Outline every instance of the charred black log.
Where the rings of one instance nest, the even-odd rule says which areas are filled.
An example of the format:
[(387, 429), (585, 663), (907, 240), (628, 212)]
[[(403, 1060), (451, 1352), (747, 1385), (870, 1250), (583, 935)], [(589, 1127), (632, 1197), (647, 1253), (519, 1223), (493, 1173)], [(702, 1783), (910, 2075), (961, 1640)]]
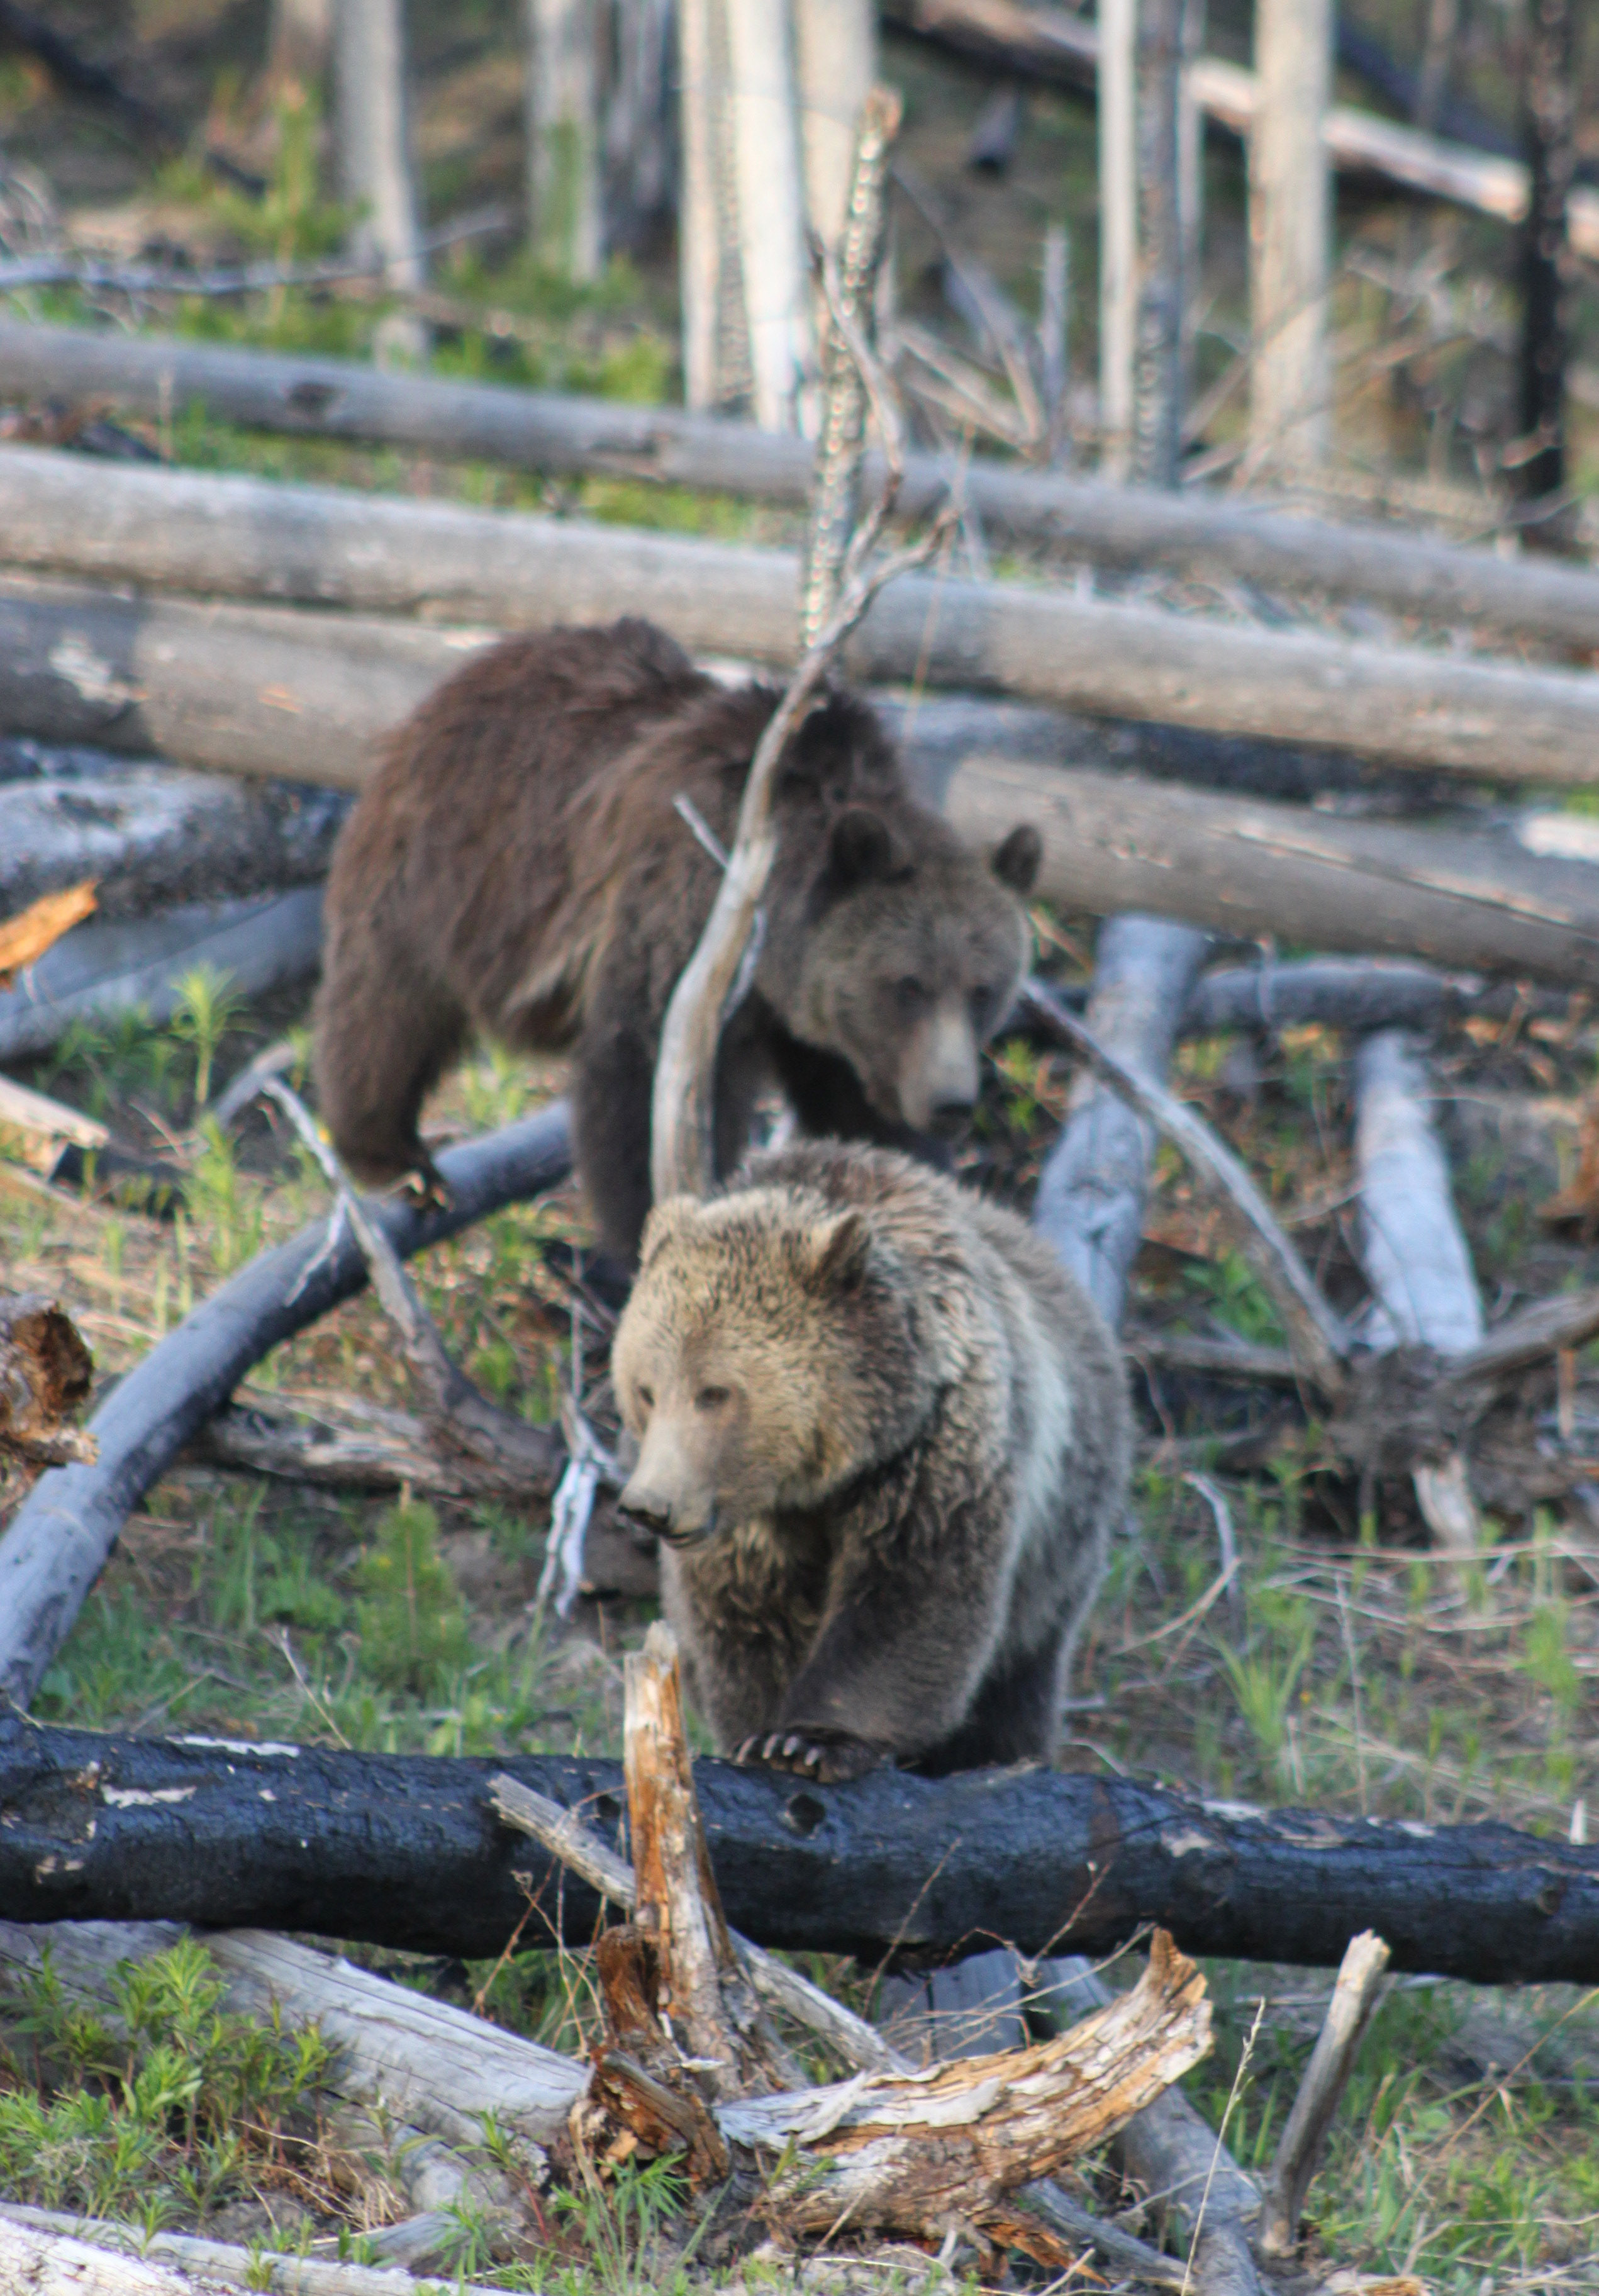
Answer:
[[(935, 1782), (885, 1770), (850, 1785), (821, 1790), (709, 1760), (696, 1769), (709, 1845), (729, 1919), (746, 1934), (782, 1949), (853, 1951), (877, 1959), (893, 1944), (943, 1953), (1007, 1939), (1024, 1950), (1105, 1951), (1149, 1922), (1167, 1926), (1189, 1953), (1337, 1965), (1351, 1936), (1375, 1925), (1393, 1946), (1393, 1966), (1487, 1982), (1599, 1980), (1599, 1849), (1536, 1839), (1496, 1824), (1432, 1828), (1301, 1811), (1249, 1814), (1193, 1802), (1134, 1782), (1052, 1774), (974, 1772)], [(200, 1925), (258, 1926), (471, 1956), (497, 1953), (527, 1913), (517, 1874), (531, 1874), (543, 1919), (574, 1943), (591, 1939), (601, 1913), (596, 1898), (524, 1835), (502, 1830), (490, 1808), (489, 1780), (502, 1769), (610, 1829), (624, 1807), (621, 1765), (600, 1760), (412, 1759), (200, 1740), (146, 1740), (48, 1728), (0, 1716), (0, 1920), (181, 1918)]]

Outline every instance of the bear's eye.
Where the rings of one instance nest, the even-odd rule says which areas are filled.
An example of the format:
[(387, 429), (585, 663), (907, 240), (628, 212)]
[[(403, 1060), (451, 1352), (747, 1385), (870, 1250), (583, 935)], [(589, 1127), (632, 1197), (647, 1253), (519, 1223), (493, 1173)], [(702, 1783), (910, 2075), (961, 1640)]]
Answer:
[(908, 1013), (916, 1012), (926, 999), (926, 992), (922, 983), (915, 976), (904, 976), (895, 983), (894, 995), (896, 1004), (901, 1013)]
[(652, 1410), (655, 1404), (654, 1391), (648, 1386), (640, 1385), (637, 1391), (637, 1399), (640, 1408), (645, 1412)]
[(700, 1410), (709, 1412), (719, 1409), (729, 1401), (729, 1391), (726, 1387), (709, 1385), (700, 1390), (696, 1398), (696, 1407)]

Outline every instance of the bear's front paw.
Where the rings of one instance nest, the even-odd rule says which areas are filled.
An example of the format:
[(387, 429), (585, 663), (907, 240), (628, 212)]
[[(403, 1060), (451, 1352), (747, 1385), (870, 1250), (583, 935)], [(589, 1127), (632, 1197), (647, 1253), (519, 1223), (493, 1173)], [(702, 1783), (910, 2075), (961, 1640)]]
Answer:
[(417, 1210), (424, 1213), (448, 1210), (452, 1200), (449, 1186), (429, 1154), (425, 1150), (417, 1159), (412, 1168), (404, 1176), (401, 1185), (403, 1193)]
[(761, 1766), (799, 1775), (824, 1784), (841, 1783), (861, 1776), (885, 1761), (885, 1751), (843, 1732), (801, 1730), (758, 1734), (744, 1741), (734, 1757), (741, 1766)]

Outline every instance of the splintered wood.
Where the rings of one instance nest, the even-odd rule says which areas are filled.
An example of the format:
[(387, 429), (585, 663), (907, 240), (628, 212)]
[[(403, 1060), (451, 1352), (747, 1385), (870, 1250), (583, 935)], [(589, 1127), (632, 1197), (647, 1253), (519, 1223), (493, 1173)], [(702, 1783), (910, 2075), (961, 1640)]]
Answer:
[[(572, 2136), (580, 2156), (614, 2163), (636, 2152), (680, 2153), (694, 2183), (715, 2181), (755, 2160), (769, 2171), (751, 2202), (781, 2236), (808, 2241), (844, 2227), (940, 2238), (952, 2220), (966, 2223), (1003, 2245), (1048, 2239), (1045, 2226), (1011, 2205), (1016, 2194), (1105, 2139), (1205, 2055), (1211, 2043), (1204, 1980), (1164, 1932), (1155, 1932), (1147, 1972), (1135, 1988), (1048, 2044), (946, 2063), (929, 2072), (871, 2070), (825, 2088), (811, 2088), (771, 2030), (723, 1916), (706, 1847), (684, 1732), (675, 1644), (668, 1628), (657, 1624), (626, 1671), (625, 1764), (634, 1867), (607, 1883), (607, 1894), (632, 1903), (633, 1921), (604, 1933), (595, 1957), (608, 2030), (594, 2049), (591, 2091), (573, 2111)], [(587, 1841), (575, 1835), (564, 1850), (591, 1864)], [(563, 1834), (540, 1823), (541, 1834), (561, 1849)], [(494, 1782), (502, 1800), (514, 1780)]]
[(94, 1358), (68, 1315), (41, 1294), (0, 1295), (0, 1460), (8, 1455), (35, 1465), (61, 1465), (72, 1461), (93, 1461), (98, 1454), (93, 1435), (62, 1423), (87, 1398)]
[(981, 2226), (1024, 2185), (1048, 2175), (1103, 2142), (1207, 2054), (1211, 2046), (1210, 2008), (1202, 1975), (1163, 1931), (1155, 1932), (1147, 1970), (1135, 1988), (1048, 2045), (962, 2060), (918, 2075), (863, 2077), (804, 2095), (723, 2107), (720, 2125), (738, 2142), (777, 2156), (795, 2146), (765, 2190), (762, 2209), (784, 2230), (801, 2237), (823, 2235), (840, 2224), (927, 2235), (959, 2218)]
[(94, 882), (86, 881), (65, 890), (45, 894), (16, 915), (0, 922), (0, 989), (9, 987), (13, 975), (37, 962), (59, 939), (97, 907)]

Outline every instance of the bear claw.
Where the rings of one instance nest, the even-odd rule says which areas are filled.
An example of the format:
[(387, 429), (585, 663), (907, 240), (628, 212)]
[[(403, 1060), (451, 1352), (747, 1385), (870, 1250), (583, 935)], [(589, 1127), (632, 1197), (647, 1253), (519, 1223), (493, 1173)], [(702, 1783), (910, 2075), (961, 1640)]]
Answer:
[(763, 1767), (804, 1775), (822, 1784), (842, 1783), (860, 1776), (879, 1765), (885, 1758), (882, 1750), (843, 1734), (831, 1736), (779, 1732), (753, 1734), (739, 1744), (733, 1759), (741, 1765)]

